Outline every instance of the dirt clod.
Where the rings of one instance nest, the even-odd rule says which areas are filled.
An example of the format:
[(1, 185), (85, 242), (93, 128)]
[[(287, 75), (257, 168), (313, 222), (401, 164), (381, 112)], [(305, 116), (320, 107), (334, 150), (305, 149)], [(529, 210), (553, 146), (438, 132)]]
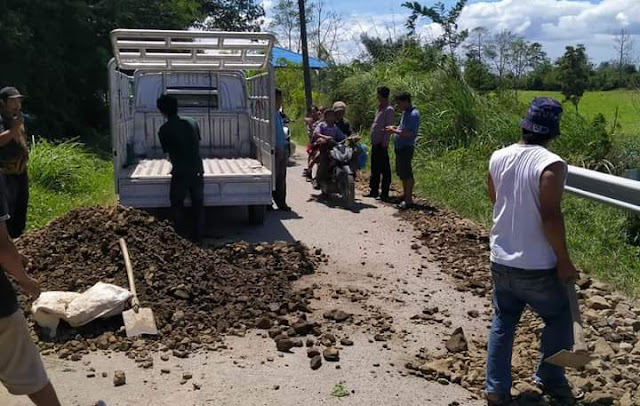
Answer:
[(309, 358), (313, 358), (321, 354), (319, 349), (315, 348), (309, 348), (307, 351), (307, 355)]
[(126, 376), (124, 372), (119, 370), (118, 370), (114, 372), (113, 384), (116, 387), (122, 386), (126, 384)]
[(340, 354), (339, 350), (333, 347), (328, 347), (330, 348), (326, 348), (323, 352), (323, 355), (325, 360), (331, 362), (336, 362), (340, 360)]
[(462, 327), (458, 327), (453, 333), (450, 338), (446, 343), (446, 347), (450, 352), (455, 353), (466, 351), (468, 348), (468, 344), (465, 336)]
[(312, 370), (316, 370), (320, 368), (322, 365), (322, 357), (321, 355), (317, 355), (313, 357), (310, 362), (310, 366)]

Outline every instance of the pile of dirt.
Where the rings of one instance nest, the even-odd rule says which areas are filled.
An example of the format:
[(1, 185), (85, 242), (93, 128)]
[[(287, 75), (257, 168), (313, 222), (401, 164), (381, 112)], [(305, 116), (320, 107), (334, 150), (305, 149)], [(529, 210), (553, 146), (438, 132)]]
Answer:
[[(105, 282), (128, 288), (127, 276), (118, 242), (122, 236), (127, 242), (132, 261), (141, 306), (153, 308), (160, 333), (158, 337), (141, 340), (128, 340), (124, 333), (121, 317), (95, 322), (80, 328), (61, 328), (55, 341), (37, 340), (44, 353), (56, 352), (60, 357), (78, 360), (90, 351), (105, 350), (124, 351), (148, 365), (147, 351), (159, 350), (172, 351), (176, 357), (186, 357), (193, 351), (224, 349), (222, 334), (244, 335), (266, 314), (284, 315), (308, 311), (309, 300), (313, 297), (313, 288), (294, 292), (290, 282), (314, 271), (318, 257), (301, 243), (251, 244), (240, 242), (213, 249), (202, 249), (179, 237), (168, 223), (157, 219), (142, 211), (121, 207), (107, 208), (90, 208), (73, 211), (51, 223), (45, 228), (28, 233), (19, 242), (19, 249), (31, 260), (27, 270), (40, 281), (44, 291), (84, 291), (98, 282)], [(21, 297), (23, 308), (28, 311), (31, 301)]]
[[(586, 340), (596, 359), (580, 370), (567, 370), (570, 382), (585, 393), (583, 405), (617, 404), (625, 406), (640, 404), (640, 306), (632, 300), (615, 292), (609, 286), (586, 277), (578, 282), (580, 305), (583, 315)], [(457, 289), (489, 299), (492, 293), (489, 266), (489, 242), (487, 232), (481, 227), (452, 213), (434, 210), (421, 201), (420, 209), (406, 212), (399, 215), (413, 224), (420, 233), (422, 242), (441, 265), (442, 270), (453, 278)], [(459, 383), (480, 396), (483, 390), (486, 358), (486, 342), (476, 341), (453, 352), (449, 349), (446, 354), (430, 354), (424, 351), (419, 354), (415, 363), (407, 364), (412, 374), (439, 381)], [(542, 320), (528, 310), (521, 319), (513, 353), (513, 373), (516, 392), (522, 395), (521, 399), (536, 404), (544, 404), (545, 400), (535, 386), (532, 377), (539, 359), (540, 335), (543, 324)]]

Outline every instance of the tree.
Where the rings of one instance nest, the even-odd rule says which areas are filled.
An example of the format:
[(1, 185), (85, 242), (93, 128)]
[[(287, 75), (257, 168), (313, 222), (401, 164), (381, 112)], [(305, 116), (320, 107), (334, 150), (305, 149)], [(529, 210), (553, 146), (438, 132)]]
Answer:
[(311, 4), (312, 12), (309, 16), (310, 24), (313, 28), (310, 34), (312, 46), (316, 53), (317, 58), (327, 61), (333, 61), (337, 50), (338, 41), (344, 25), (341, 15), (329, 8), (324, 0), (317, 0)]
[[(273, 19), (269, 25), (270, 29), (278, 35), (280, 43), (288, 49), (296, 52), (300, 52), (300, 16), (298, 0), (278, 0), (273, 9)], [(306, 10), (305, 15), (307, 24), (311, 24), (311, 18), (313, 14), (313, 3), (305, 3)]]
[(521, 85), (521, 80), (525, 73), (534, 68), (546, 58), (546, 53), (544, 52), (540, 43), (530, 43), (521, 37), (516, 37), (514, 41), (511, 44), (508, 56), (511, 66), (511, 72), (513, 76), (516, 94)]
[(503, 30), (492, 37), (485, 49), (485, 56), (492, 64), (494, 69), (498, 76), (498, 83), (500, 87), (504, 87), (504, 79), (509, 70), (511, 58), (512, 45), (516, 38), (512, 31)]
[(262, 12), (255, 1), (203, 0), (61, 0), (51, 1), (29, 0), (5, 0), (0, 18), (0, 53), (11, 58), (0, 58), (0, 85), (14, 85), (29, 96), (24, 108), (36, 119), (27, 123), (31, 133), (48, 135), (53, 138), (81, 136), (84, 141), (97, 140), (102, 147), (108, 147), (108, 138), (98, 136), (108, 131), (107, 90), (107, 64), (112, 55), (109, 33), (114, 28), (186, 29), (193, 26), (214, 24), (225, 29), (240, 29), (257, 26), (257, 21), (251, 20)]
[(401, 37), (395, 40), (391, 38), (383, 39), (379, 37), (372, 37), (365, 33), (361, 35), (360, 40), (365, 49), (366, 54), (364, 57), (368, 59), (373, 63), (388, 62), (392, 61), (409, 48), (419, 46), (415, 39), (410, 37)]
[(416, 32), (416, 23), (419, 18), (424, 17), (428, 18), (435, 23), (441, 26), (444, 31), (443, 35), (435, 41), (436, 45), (442, 50), (446, 49), (452, 59), (456, 60), (456, 51), (461, 44), (466, 40), (469, 34), (468, 30), (459, 31), (458, 22), (459, 17), (468, 0), (458, 0), (456, 4), (448, 11), (446, 11), (444, 3), (438, 2), (435, 6), (431, 7), (422, 6), (419, 2), (405, 2), (402, 6), (411, 10), (413, 12), (408, 19), (406, 25), (409, 30), (410, 35), (414, 36)]
[(543, 60), (539, 61), (527, 75), (526, 80), (526, 88), (529, 90), (560, 90), (561, 87), (557, 79), (557, 69), (551, 62), (549, 58), (545, 57)]
[(281, 34), (289, 50), (293, 50), (293, 45), (296, 41), (295, 37), (295, 33), (300, 27), (299, 18), (298, 3), (292, 0), (280, 0), (273, 6), (273, 19), (269, 26), (277, 34)]
[(489, 36), (489, 32), (486, 28), (482, 27), (475, 27), (471, 32), (469, 37), (468, 42), (465, 46), (467, 53), (467, 57), (470, 58), (477, 59), (481, 63), (483, 63), (483, 58), (485, 55), (485, 51), (487, 39)]
[(624, 86), (624, 73), (625, 65), (630, 64), (633, 52), (633, 40), (631, 34), (623, 28), (614, 35), (614, 48), (616, 52), (617, 64), (619, 75), (619, 81), (618, 86)]
[[(204, 28), (212, 30), (237, 31), (259, 31), (262, 24), (262, 19), (266, 14), (259, 0), (198, 0), (199, 6), (199, 12), (205, 17), (203, 21), (196, 24)], [(171, 2), (177, 4), (191, 1), (193, 0), (180, 0)], [(139, 2), (144, 4), (144, 1)]]
[(465, 62), (464, 76), (466, 83), (473, 88), (481, 92), (486, 92), (495, 88), (495, 79), (487, 67), (477, 59), (470, 58)]
[(562, 84), (562, 94), (566, 97), (564, 99), (573, 103), (577, 112), (579, 103), (585, 91), (588, 87), (591, 68), (584, 45), (580, 44), (577, 47), (567, 46), (565, 54), (559, 59), (557, 63), (559, 71), (559, 78)]

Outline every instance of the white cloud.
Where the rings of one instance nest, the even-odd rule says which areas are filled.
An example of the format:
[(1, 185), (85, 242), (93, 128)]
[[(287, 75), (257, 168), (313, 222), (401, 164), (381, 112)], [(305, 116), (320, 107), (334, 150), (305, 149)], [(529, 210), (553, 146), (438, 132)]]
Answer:
[(625, 13), (621, 12), (617, 14), (616, 19), (620, 24), (621, 25), (624, 27), (628, 26), (630, 23), (628, 18)]
[(483, 26), (493, 31), (510, 30), (524, 36), (529, 40), (541, 42), (552, 57), (557, 57), (562, 53), (566, 45), (581, 43), (586, 45), (593, 59), (597, 61), (609, 59), (612, 55), (612, 40), (614, 33), (624, 27), (633, 35), (640, 36), (640, 0), (603, 0), (596, 4), (585, 0), (502, 0), (495, 2), (481, 2), (468, 5), (461, 15), (460, 24), (462, 28), (472, 28)]

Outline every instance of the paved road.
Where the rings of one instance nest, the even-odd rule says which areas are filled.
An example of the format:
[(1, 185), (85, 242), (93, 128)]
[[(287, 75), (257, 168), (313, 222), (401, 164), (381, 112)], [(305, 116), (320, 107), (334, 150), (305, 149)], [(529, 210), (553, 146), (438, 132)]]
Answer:
[[(366, 325), (345, 327), (340, 333), (351, 338), (356, 345), (343, 349), (339, 368), (326, 362), (319, 371), (311, 371), (305, 350), (279, 357), (272, 340), (259, 337), (257, 332), (243, 337), (231, 337), (226, 340), (232, 349), (222, 353), (199, 355), (187, 360), (171, 359), (168, 363), (157, 359), (153, 370), (141, 370), (130, 360), (120, 354), (87, 356), (82, 362), (69, 362), (50, 357), (45, 360), (65, 405), (89, 405), (101, 398), (109, 405), (336, 405), (444, 405), (457, 401), (463, 405), (481, 405), (480, 401), (471, 400), (469, 392), (455, 385), (445, 386), (410, 376), (401, 376), (406, 362), (412, 361), (422, 347), (434, 352), (442, 351), (442, 341), (456, 326), (463, 326), (470, 338), (484, 334), (487, 328), (487, 319), (472, 320), (465, 314), (469, 308), (488, 309), (489, 303), (453, 290), (451, 281), (429, 259), (429, 252), (411, 249), (416, 236), (410, 227), (395, 217), (393, 208), (381, 206), (371, 199), (359, 199), (354, 211), (344, 210), (338, 201), (322, 202), (301, 175), (301, 166), (296, 166), (289, 171), (289, 203), (295, 209), (291, 214), (270, 213), (264, 227), (250, 227), (242, 224), (243, 214), (232, 210), (219, 211), (218, 220), (213, 221), (213, 245), (229, 239), (239, 239), (251, 241), (300, 240), (329, 254), (331, 260), (314, 275), (303, 278), (299, 283), (301, 287), (316, 283), (319, 287), (319, 300), (313, 301), (314, 318), (321, 319), (323, 310), (337, 308), (356, 314), (360, 319), (384, 312), (393, 316), (394, 337), (385, 343), (372, 340), (377, 331)], [(412, 325), (410, 317), (428, 305), (449, 310), (452, 327)], [(341, 288), (347, 291), (349, 287), (368, 292), (369, 298), (362, 302), (351, 302), (346, 295), (334, 295), (335, 290)], [(112, 386), (112, 374), (118, 368), (127, 373), (127, 385), (119, 388)], [(0, 405), (29, 405), (26, 399), (10, 398), (0, 388)], [(342, 383), (352, 392), (349, 397), (338, 399), (331, 394), (337, 383)], [(192, 373), (201, 390), (195, 391), (191, 383), (179, 385), (183, 370)], [(86, 378), (89, 368), (95, 368), (98, 378)], [(161, 375), (160, 368), (171, 368), (171, 374)], [(108, 372), (108, 378), (102, 378), (100, 372)]]

